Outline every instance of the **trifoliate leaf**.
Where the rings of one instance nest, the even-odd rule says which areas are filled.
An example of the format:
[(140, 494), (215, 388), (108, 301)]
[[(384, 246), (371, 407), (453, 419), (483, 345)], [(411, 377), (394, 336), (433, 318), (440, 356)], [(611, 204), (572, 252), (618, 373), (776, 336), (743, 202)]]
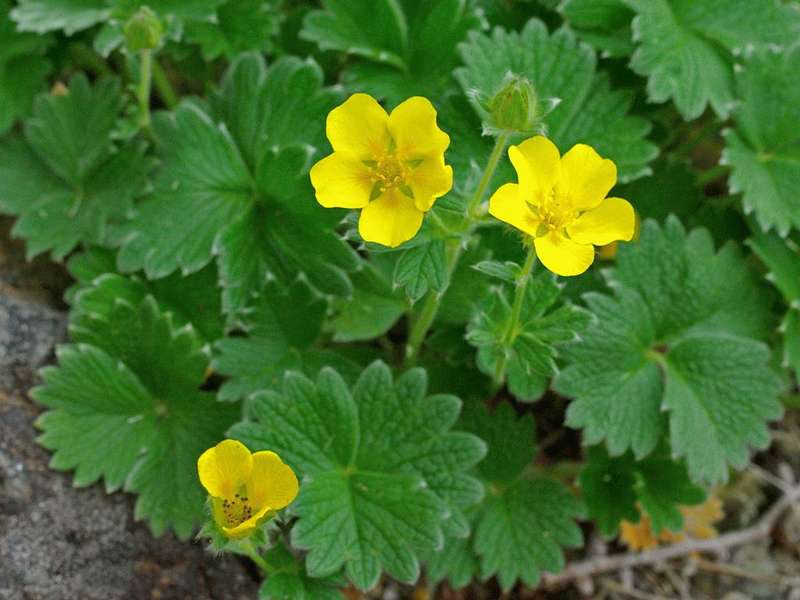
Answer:
[(705, 500), (706, 492), (689, 480), (685, 465), (671, 460), (666, 452), (656, 453), (638, 462), (630, 452), (617, 457), (610, 457), (604, 447), (593, 447), (588, 450), (586, 464), (582, 470), (579, 479), (589, 516), (595, 520), (606, 537), (614, 537), (622, 520), (637, 522), (640, 515), (637, 501), (650, 519), (654, 532), (658, 535), (664, 528), (678, 532), (683, 525), (683, 517), (678, 506), (699, 504)]
[[(194, 104), (185, 103), (173, 113), (157, 115), (152, 125), (163, 160), (153, 194), (137, 207), (138, 215), (119, 232), (119, 266), (125, 271), (143, 269), (149, 278), (163, 277), (179, 268), (186, 273), (201, 269), (219, 253), (221, 281), (224, 291), (224, 308), (233, 319), (245, 308), (251, 297), (261, 291), (269, 274), (289, 283), (302, 271), (314, 286), (328, 292), (346, 294), (351, 290), (345, 272), (358, 266), (357, 255), (333, 231), (340, 214), (317, 206), (307, 174), (313, 148), (307, 144), (320, 142), (323, 117), (337, 97), (333, 91), (320, 89), (321, 73), (317, 65), (292, 58), (281, 59), (267, 71), (262, 58), (252, 53), (240, 58), (225, 76), (221, 93), (211, 102), (220, 125)], [(315, 247), (311, 255), (304, 250)]]
[(66, 95), (44, 94), (37, 98), (32, 116), (25, 122), (25, 142), (14, 136), (0, 144), (0, 211), (19, 216), (12, 233), (27, 240), (27, 255), (32, 256), (48, 250), (59, 260), (81, 242), (105, 244), (109, 224), (123, 219), (131, 209), (132, 200), (142, 192), (151, 163), (144, 156), (144, 147), (136, 142), (118, 146), (109, 139), (122, 105), (119, 81), (103, 80), (91, 87), (84, 74), (71, 77)]
[(324, 577), (344, 569), (349, 579), (358, 587), (365, 590), (376, 584), (382, 569), (401, 581), (415, 581), (419, 574), (418, 554), (441, 546), (448, 515), (464, 519), (460, 509), (481, 499), (481, 485), (464, 472), (482, 458), (485, 446), (473, 435), (449, 430), (459, 414), (460, 402), (452, 396), (426, 396), (426, 376), (422, 369), (411, 370), (394, 382), (387, 366), (378, 361), (365, 370), (351, 393), (341, 378), (333, 369), (322, 369), (315, 383), (298, 374), (287, 375), (282, 393), (268, 392), (256, 395), (250, 402), (254, 420), (236, 425), (229, 433), (254, 449), (269, 448), (279, 453), (302, 479), (301, 492), (293, 508), (299, 519), (292, 529), (293, 546), (309, 549), (305, 565), (311, 577)]
[[(796, 124), (800, 118), (800, 85), (796, 77), (800, 64), (800, 45), (796, 45), (790, 50), (782, 51), (766, 48), (753, 52), (736, 72), (736, 89), (741, 101), (732, 112), (737, 128), (724, 131), (726, 145), (721, 162), (732, 167), (729, 183), (732, 192), (742, 192), (745, 212), (754, 211), (757, 220), (764, 231), (774, 228), (785, 238), (791, 228), (800, 229), (800, 199), (796, 193), (800, 182), (800, 140), (795, 132)], [(756, 27), (760, 21), (760, 16), (751, 23)]]
[(387, 332), (405, 312), (406, 304), (399, 290), (394, 290), (391, 283), (392, 265), (385, 261), (376, 259), (364, 264), (364, 268), (351, 276), (354, 288), (352, 297), (334, 301), (334, 316), (331, 323), (334, 333), (334, 341), (347, 342), (373, 339)]
[(254, 302), (242, 324), (248, 335), (227, 337), (215, 344), (214, 370), (231, 379), (223, 384), (219, 394), (221, 400), (234, 400), (246, 397), (259, 390), (279, 387), (287, 369), (302, 369), (301, 351), (311, 346), (320, 335), (328, 303), (313, 294), (304, 281), (298, 280), (285, 287), (272, 280)]
[(625, 5), (624, 0), (566, 0), (558, 7), (564, 19), (582, 40), (586, 42), (605, 55), (613, 57), (629, 56), (634, 48), (631, 31), (631, 21), (634, 14), (632, 10)]
[[(654, 102), (662, 102), (672, 99), (681, 114), (689, 120), (700, 116), (708, 103), (720, 117), (727, 117), (732, 107), (735, 96), (733, 85), (732, 53), (754, 44), (769, 44), (788, 45), (797, 40), (800, 33), (800, 11), (796, 6), (770, 0), (694, 0), (690, 1), (650, 0), (624, 0), (637, 14), (633, 22), (633, 36), (638, 45), (631, 61), (631, 68), (639, 74), (648, 77), (648, 98)], [(758, 18), (753, 18), (753, 10), (757, 11)]]
[(394, 275), (394, 285), (404, 287), (409, 298), (414, 302), (420, 299), (430, 290), (434, 293), (443, 292), (447, 286), (449, 277), (447, 265), (446, 246), (444, 240), (434, 240), (428, 243), (413, 247), (403, 253), (396, 263)]
[(354, 91), (365, 91), (394, 105), (398, 104), (410, 96), (421, 95), (431, 98), (440, 98), (457, 63), (456, 45), (465, 38), (467, 31), (480, 27), (482, 21), (470, 0), (442, 0), (438, 2), (420, 2), (413, 0), (324, 0), (322, 10), (313, 11), (307, 15), (301, 36), (316, 43), (323, 49), (337, 50), (366, 59), (346, 68), (342, 76), (348, 88)]
[(556, 345), (574, 340), (591, 320), (591, 314), (581, 308), (568, 304), (553, 308), (562, 291), (553, 275), (545, 271), (528, 282), (519, 322), (514, 325), (514, 331), (509, 335), (513, 311), (509, 298), (509, 290), (505, 287), (495, 288), (467, 328), (467, 340), (478, 349), (478, 368), (488, 376), (495, 376), (499, 363), (506, 365), (509, 391), (522, 401), (534, 401), (545, 391), (548, 379), (558, 371), (554, 360), (557, 355)]
[(98, 320), (98, 331), (88, 331), (75, 336), (77, 341), (90, 340), (98, 345), (80, 344), (62, 347), (58, 353), (60, 366), (43, 369), (44, 384), (33, 391), (33, 397), (50, 409), (37, 422), (43, 433), (39, 441), (47, 448), (55, 451), (50, 465), (61, 470), (75, 469), (75, 485), (89, 485), (102, 477), (109, 492), (121, 488), (138, 494), (135, 517), (146, 520), (157, 535), (170, 526), (180, 537), (188, 537), (203, 518), (205, 495), (196, 477), (196, 459), (204, 450), (218, 442), (239, 414), (238, 406), (216, 403), (213, 393), (200, 391), (208, 361), (200, 349), (200, 341), (190, 327), (175, 330), (168, 315), (161, 313), (153, 299), (149, 297), (136, 307), (121, 299), (106, 320)]
[(188, 22), (185, 27), (186, 41), (200, 45), (203, 57), (207, 62), (223, 56), (230, 60), (243, 52), (254, 50), (264, 52), (271, 48), (271, 38), (277, 33), (281, 17), (279, 10), (280, 0), (229, 0), (218, 8), (215, 21), (195, 20)]
[(573, 33), (564, 28), (549, 34), (543, 22), (533, 19), (519, 32), (510, 32), (497, 28), (489, 35), (472, 33), (460, 49), (466, 67), (456, 69), (456, 76), (465, 91), (473, 96), (476, 109), (481, 112), (479, 96), (490, 98), (501, 88), (507, 73), (528, 77), (540, 98), (558, 98), (562, 101), (544, 119), (549, 137), (565, 152), (577, 142), (590, 144), (603, 156), (613, 160), (617, 166), (619, 179), (623, 182), (649, 173), (648, 163), (657, 155), (657, 148), (644, 138), (650, 129), (650, 123), (641, 117), (627, 115), (633, 98), (629, 92), (611, 90), (606, 75), (596, 72), (596, 58), (591, 48), (577, 42)]
[(667, 425), (662, 410), (668, 410), (672, 454), (685, 458), (692, 480), (713, 483), (727, 479), (727, 465), (744, 466), (749, 447), (762, 447), (768, 440), (765, 422), (779, 415), (778, 382), (770, 368), (766, 348), (752, 338), (765, 338), (770, 331), (769, 297), (732, 242), (716, 252), (709, 235), (702, 229), (687, 234), (677, 220), (671, 217), (663, 228), (652, 221), (645, 222), (639, 242), (620, 248), (616, 266), (607, 275), (616, 295), (586, 294), (585, 301), (598, 320), (582, 334), (583, 339), (564, 348), (567, 367), (556, 377), (555, 389), (575, 399), (568, 408), (567, 425), (583, 429), (584, 442), (592, 445), (604, 441), (613, 457), (631, 449), (638, 459), (653, 452)]
[(306, 571), (304, 562), (291, 554), (284, 544), (278, 544), (267, 552), (265, 557), (268, 563), (273, 569), (267, 577), (259, 591), (259, 600), (343, 600), (344, 596), (339, 589), (345, 585), (344, 577), (335, 576), (319, 579), (309, 577)]
[(30, 112), (34, 96), (44, 88), (45, 80), (51, 69), (50, 63), (44, 56), (44, 52), (53, 40), (49, 37), (17, 32), (15, 23), (10, 19), (9, 13), (11, 6), (9, 0), (0, 0), (0, 135), (6, 132), (18, 118), (27, 116)]
[[(531, 475), (529, 467), (536, 453), (534, 424), (529, 414), (518, 418), (510, 406), (502, 404), (490, 413), (477, 402), (466, 406), (460, 422), (461, 426), (487, 440), (488, 454), (478, 466), (478, 472), (487, 485), (488, 492), (482, 503), (474, 509), (474, 527), (470, 544), (471, 552), (479, 557), (481, 578), (486, 579), (496, 574), (503, 589), (509, 590), (518, 579), (535, 587), (543, 570), (555, 573), (563, 569), (564, 559), (561, 547), (576, 547), (582, 545), (582, 535), (574, 519), (583, 514), (583, 507), (561, 483)], [(444, 548), (458, 552), (463, 580), (467, 578), (466, 570), (472, 563), (465, 554), (466, 550), (448, 539)], [(441, 556), (435, 556), (432, 561), (442, 561)]]

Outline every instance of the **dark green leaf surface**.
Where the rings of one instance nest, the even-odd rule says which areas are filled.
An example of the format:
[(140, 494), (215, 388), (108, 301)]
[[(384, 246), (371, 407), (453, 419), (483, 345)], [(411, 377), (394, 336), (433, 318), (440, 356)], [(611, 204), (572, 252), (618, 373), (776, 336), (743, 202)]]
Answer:
[(308, 549), (307, 570), (314, 577), (326, 577), (344, 567), (349, 579), (364, 590), (374, 586), (383, 568), (396, 579), (413, 582), (419, 575), (418, 553), (440, 547), (448, 513), (458, 517), (461, 508), (481, 498), (481, 486), (464, 472), (484, 455), (484, 445), (473, 435), (450, 431), (461, 404), (452, 396), (426, 396), (426, 378), (423, 370), (411, 370), (394, 382), (386, 365), (376, 362), (363, 372), (351, 394), (336, 371), (323, 369), (315, 383), (296, 373), (286, 377), (282, 393), (266, 392), (252, 399), (253, 421), (238, 425), (229, 432), (253, 449), (268, 448), (275, 450), (304, 478), (301, 493), (294, 507), (299, 519), (292, 531), (293, 544)]

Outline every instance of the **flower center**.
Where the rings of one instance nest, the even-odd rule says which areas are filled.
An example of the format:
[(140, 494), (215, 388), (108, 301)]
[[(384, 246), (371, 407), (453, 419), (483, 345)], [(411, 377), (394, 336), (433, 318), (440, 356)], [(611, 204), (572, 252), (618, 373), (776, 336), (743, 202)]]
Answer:
[(555, 188), (550, 190), (538, 206), (529, 205), (531, 209), (539, 219), (539, 223), (540, 235), (545, 235), (552, 231), (560, 231), (570, 224), (578, 215), (568, 197)]
[(233, 500), (223, 499), (222, 504), (222, 510), (227, 527), (236, 527), (253, 516), (253, 508), (249, 503), (247, 497), (243, 494), (236, 494)]
[(413, 189), (407, 183), (410, 172), (422, 163), (423, 159), (401, 160), (391, 148), (376, 160), (362, 161), (369, 169), (373, 186), (370, 200), (374, 200), (387, 190), (397, 189), (410, 198), (414, 199)]

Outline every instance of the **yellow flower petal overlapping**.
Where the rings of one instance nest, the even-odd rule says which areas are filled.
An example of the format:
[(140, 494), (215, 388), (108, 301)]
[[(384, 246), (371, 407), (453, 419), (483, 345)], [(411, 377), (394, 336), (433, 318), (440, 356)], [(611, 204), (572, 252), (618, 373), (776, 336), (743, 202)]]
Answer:
[(282, 462), (278, 455), (270, 451), (251, 452), (241, 443), (235, 440), (225, 440), (201, 454), (197, 463), (199, 479), (211, 498), (214, 520), (225, 535), (233, 539), (245, 537), (250, 534), (276, 511), (285, 507), (297, 497), (299, 486), (296, 476), (290, 467)]
[(563, 156), (548, 138), (536, 136), (509, 148), (508, 154), (518, 176), (518, 182), (502, 185), (490, 199), (489, 212), (495, 217), (510, 224), (532, 238), (537, 256), (544, 266), (556, 274), (567, 276), (578, 275), (586, 271), (593, 261), (595, 255), (594, 246), (602, 246), (618, 240), (629, 241), (633, 236), (635, 224), (634, 209), (625, 199), (605, 197), (616, 182), (616, 168), (613, 162), (603, 158), (590, 146), (577, 144)]
[(436, 110), (426, 98), (410, 97), (389, 114), (369, 95), (357, 92), (327, 116), (326, 133), (334, 152), (314, 165), (310, 174), (318, 202), (325, 207), (360, 209), (359, 232), (364, 240), (395, 247), (414, 237), (422, 225), (424, 213), (431, 209), (436, 199), (447, 193), (452, 187), (452, 168), (444, 162), (444, 153), (449, 144), (449, 137), (436, 125)]

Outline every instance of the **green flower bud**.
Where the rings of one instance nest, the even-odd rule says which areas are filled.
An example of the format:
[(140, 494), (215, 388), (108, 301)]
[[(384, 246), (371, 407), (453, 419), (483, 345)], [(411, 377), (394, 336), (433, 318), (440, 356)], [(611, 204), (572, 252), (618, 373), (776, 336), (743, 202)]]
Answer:
[(493, 129), (501, 131), (531, 132), (539, 130), (541, 126), (541, 120), (546, 112), (538, 97), (532, 84), (527, 78), (508, 73), (501, 88), (488, 102), (487, 106), (489, 126)]
[(162, 23), (154, 12), (148, 6), (142, 6), (139, 10), (128, 19), (124, 26), (124, 32), (127, 49), (132, 52), (137, 52), (141, 50), (151, 50), (156, 48), (160, 45), (164, 32)]

